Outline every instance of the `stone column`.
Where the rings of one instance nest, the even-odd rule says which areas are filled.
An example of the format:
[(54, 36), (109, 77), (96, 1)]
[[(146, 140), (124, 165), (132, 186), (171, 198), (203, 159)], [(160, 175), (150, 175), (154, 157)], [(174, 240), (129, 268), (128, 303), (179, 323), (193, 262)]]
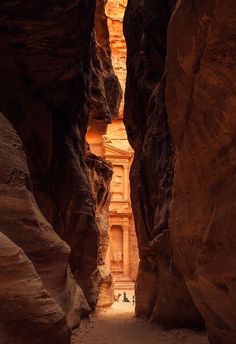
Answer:
[(110, 270), (110, 259), (111, 261), (110, 252), (110, 244), (109, 244), (106, 255), (106, 265), (108, 270)]
[(111, 231), (109, 227), (109, 241), (108, 248), (106, 254), (106, 263), (105, 263), (107, 268), (108, 268), (109, 271), (110, 269), (110, 263), (111, 259), (110, 254), (110, 245), (111, 235)]
[(125, 277), (128, 277), (129, 275), (129, 228), (128, 226), (124, 226), (123, 229), (123, 273)]
[(124, 172), (124, 182), (123, 186), (124, 190), (124, 199), (125, 201), (129, 200), (129, 168), (128, 164), (123, 166)]

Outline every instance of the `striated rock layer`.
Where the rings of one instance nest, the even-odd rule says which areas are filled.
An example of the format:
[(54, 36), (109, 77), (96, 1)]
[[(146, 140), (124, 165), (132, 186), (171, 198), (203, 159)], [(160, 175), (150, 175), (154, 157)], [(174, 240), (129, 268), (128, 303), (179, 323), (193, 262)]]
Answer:
[(127, 66), (128, 72), (126, 95), (125, 122), (130, 142), (135, 150), (135, 156), (131, 177), (132, 199), (141, 259), (136, 290), (136, 315), (148, 317), (170, 325), (195, 326), (201, 324), (201, 316), (208, 329), (210, 341), (215, 344), (232, 344), (236, 342), (235, 330), (236, 326), (235, 264), (236, 256), (234, 230), (236, 221), (235, 214), (236, 108), (236, 75), (235, 71), (236, 51), (236, 3), (232, 0), (178, 1), (172, 17), (171, 13), (174, 8), (174, 1), (129, 0), (125, 18), (125, 34), (128, 46)]
[[(1, 190), (0, 219), (1, 226), (0, 230), (7, 238), (3, 237), (3, 256), (8, 255), (4, 248), (5, 244), (9, 246), (10, 254), (23, 256), (22, 263), (9, 258), (9, 262), (19, 270), (14, 282), (8, 279), (1, 295), (1, 300), (6, 297), (5, 292), (10, 283), (17, 283), (21, 289), (26, 282), (22, 274), (28, 274), (30, 283), (34, 286), (33, 297), (31, 301), (30, 284), (25, 289), (23, 294), (11, 291), (1, 314), (0, 337), (3, 332), (7, 342), (9, 336), (16, 335), (9, 341), (20, 343), (45, 343), (45, 337), (49, 337), (50, 344), (69, 342), (71, 328), (77, 326), (81, 315), (86, 314), (95, 307), (102, 281), (110, 278), (109, 272), (99, 274), (100, 268), (103, 264), (101, 251), (107, 246), (106, 222), (107, 212), (101, 208), (109, 203), (109, 183), (111, 176), (110, 166), (95, 156), (92, 164), (85, 138), (88, 123), (94, 123), (98, 119), (100, 123), (109, 122), (118, 114), (121, 95), (120, 87), (113, 71), (110, 55), (108, 33), (103, 1), (74, 0), (65, 2), (58, 0), (47, 3), (37, 0), (28, 2), (24, 6), (18, 1), (1, 1), (0, 9), (0, 110), (3, 114), (1, 118), (0, 186)], [(15, 297), (17, 309), (28, 303), (26, 314), (19, 312), (16, 317), (10, 303)], [(99, 175), (99, 189), (94, 186)], [(4, 264), (1, 268), (1, 276), (4, 276)], [(38, 313), (36, 301), (40, 307)]]
[[(25, 255), (23, 251), (5, 236), (0, 232), (0, 265), (1, 287), (0, 297), (1, 303), (1, 314), (5, 314), (1, 319), (1, 343), (5, 344), (10, 343), (62, 343), (60, 344), (70, 343), (70, 336), (64, 313), (57, 303), (45, 289), (42, 282), (33, 265)], [(9, 279), (11, 283), (9, 286)]]
[(0, 148), (1, 156), (0, 179), (0, 197), (1, 261), (0, 266), (1, 282), (1, 315), (0, 319), (7, 335), (3, 334), (3, 340), (20, 343), (45, 343), (45, 338), (50, 337), (52, 342), (69, 343), (70, 335), (69, 329), (77, 325), (79, 319), (83, 312), (89, 313), (90, 309), (82, 291), (78, 286), (73, 278), (69, 268), (69, 260), (70, 250), (67, 244), (59, 238), (50, 225), (45, 219), (39, 209), (32, 193), (32, 185), (22, 144), (16, 133), (6, 119), (0, 114)]

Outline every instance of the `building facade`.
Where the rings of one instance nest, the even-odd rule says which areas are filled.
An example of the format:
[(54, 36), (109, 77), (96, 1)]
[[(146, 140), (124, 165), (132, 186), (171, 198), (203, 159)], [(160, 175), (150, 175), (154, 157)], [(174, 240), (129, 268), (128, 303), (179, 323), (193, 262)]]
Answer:
[[(110, 244), (107, 252), (106, 263), (114, 278), (116, 287), (132, 286), (132, 281), (136, 280), (139, 260), (136, 236), (130, 198), (129, 175), (131, 165), (133, 157), (133, 151), (130, 146), (127, 137), (126, 131), (123, 123), (124, 105), (124, 96), (121, 104), (118, 118), (114, 119), (112, 123), (106, 126), (102, 125), (90, 128), (87, 134), (87, 140), (93, 153), (102, 157), (112, 162), (114, 172), (111, 184), (111, 201), (109, 211), (109, 222)], [(106, 13), (108, 20), (108, 25), (113, 66), (116, 74), (120, 82), (123, 93), (125, 88), (126, 70), (126, 46), (123, 34), (123, 18), (127, 0), (107, 0)]]
[(110, 242), (109, 248), (107, 254), (107, 258), (106, 263), (111, 272), (114, 277), (115, 281), (134, 281), (136, 278), (139, 258), (138, 257), (137, 242), (130, 199), (129, 174), (133, 156), (133, 152), (131, 149), (127, 150), (120, 149), (114, 146), (106, 137), (104, 141), (104, 157), (113, 163), (113, 176), (111, 184), (111, 201), (109, 211), (109, 220)]

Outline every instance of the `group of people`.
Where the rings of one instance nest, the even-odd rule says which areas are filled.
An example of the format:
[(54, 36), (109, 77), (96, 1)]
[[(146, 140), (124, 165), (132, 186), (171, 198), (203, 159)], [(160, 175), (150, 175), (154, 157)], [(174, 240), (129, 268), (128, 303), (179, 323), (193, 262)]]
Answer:
[[(126, 293), (124, 290), (123, 294), (123, 298), (122, 302), (131, 302), (128, 298)], [(119, 301), (119, 299), (122, 294), (119, 293), (116, 297), (116, 295), (114, 295), (114, 301)], [(132, 303), (134, 306), (135, 302), (135, 295), (133, 295), (132, 298)]]

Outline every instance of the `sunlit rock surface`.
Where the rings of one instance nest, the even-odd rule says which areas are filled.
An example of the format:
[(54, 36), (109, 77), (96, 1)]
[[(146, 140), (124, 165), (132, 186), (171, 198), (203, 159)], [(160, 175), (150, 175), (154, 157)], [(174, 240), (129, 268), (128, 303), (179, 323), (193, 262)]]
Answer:
[[(128, 0), (108, 0), (105, 7), (108, 20), (108, 26), (110, 38), (110, 45), (112, 53), (112, 62), (115, 72), (119, 79), (121, 86), (123, 93), (125, 89), (126, 77), (126, 45), (125, 40), (123, 34), (123, 20), (125, 9), (127, 5)], [(123, 97), (120, 106), (120, 116), (124, 117), (123, 116), (124, 110), (124, 99)]]

